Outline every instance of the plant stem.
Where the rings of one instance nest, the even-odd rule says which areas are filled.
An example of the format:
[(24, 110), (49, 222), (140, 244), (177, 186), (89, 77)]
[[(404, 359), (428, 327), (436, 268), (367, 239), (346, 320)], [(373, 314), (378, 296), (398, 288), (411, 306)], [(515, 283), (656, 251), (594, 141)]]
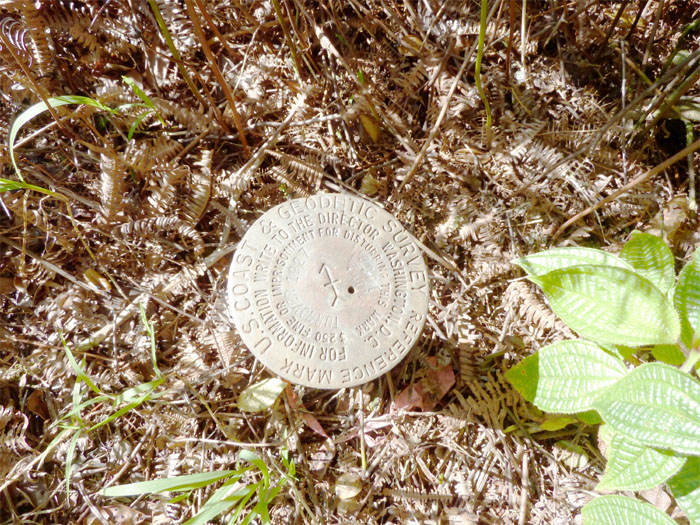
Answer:
[(692, 349), (686, 360), (680, 369), (683, 372), (689, 373), (693, 368), (700, 360), (700, 350)]

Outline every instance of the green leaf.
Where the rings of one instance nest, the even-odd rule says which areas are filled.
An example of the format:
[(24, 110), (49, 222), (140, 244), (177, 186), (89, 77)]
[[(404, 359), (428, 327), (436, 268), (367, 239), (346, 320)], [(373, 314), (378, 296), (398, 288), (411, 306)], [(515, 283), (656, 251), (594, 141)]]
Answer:
[(114, 412), (107, 417), (103, 420), (90, 427), (89, 432), (101, 427), (129, 412), (141, 404), (145, 401), (150, 397), (150, 392), (145, 394), (141, 397), (135, 400)]
[(700, 250), (696, 250), (692, 258), (680, 272), (674, 295), (674, 304), (680, 314), (682, 322), (682, 341), (688, 347), (692, 346), (693, 335), (700, 331)]
[(663, 240), (657, 236), (636, 231), (632, 232), (630, 240), (623, 247), (620, 258), (630, 264), (638, 274), (647, 279), (658, 288), (662, 293), (667, 294), (673, 286), (675, 281), (674, 258), (669, 248)]
[(255, 466), (259, 469), (263, 476), (263, 486), (264, 490), (268, 490), (270, 482), (269, 471), (267, 466), (265, 462), (256, 454), (248, 450), (243, 449), (239, 453), (239, 458), (250, 463)]
[(597, 342), (631, 346), (676, 343), (680, 334), (680, 323), (677, 313), (664, 294), (650, 282), (632, 271), (617, 267), (582, 265), (552, 271), (543, 275), (529, 277), (532, 281), (542, 287), (554, 312), (571, 328), (582, 336)]
[(102, 490), (102, 495), (106, 497), (118, 497), (131, 496), (152, 493), (158, 493), (170, 491), (183, 491), (190, 490), (206, 486), (219, 480), (237, 473), (235, 470), (227, 470), (223, 471), (208, 472), (147, 481), (127, 484), (112, 487), (108, 487)]
[(596, 498), (584, 506), (582, 510), (584, 525), (677, 525), (672, 519), (651, 504), (622, 496), (610, 495)]
[(0, 178), (0, 192), (19, 190), (23, 190), (36, 191), (63, 200), (65, 197), (45, 188), (23, 182)]
[(241, 410), (249, 412), (259, 412), (270, 408), (275, 402), (286, 386), (286, 382), (278, 378), (268, 378), (246, 388), (241, 394), (238, 401), (238, 406)]
[(595, 490), (643, 490), (650, 489), (662, 483), (678, 472), (686, 461), (686, 456), (677, 456), (668, 451), (662, 451), (647, 447), (627, 436), (610, 429), (613, 433), (608, 445), (607, 460), (605, 472)]
[(65, 340), (63, 337), (62, 333), (59, 332), (59, 336), (63, 345), (65, 353), (70, 364), (79, 380), (84, 381), (90, 389), (94, 392), (99, 395), (104, 395), (94, 382), (86, 372), (84, 372), (80, 365), (76, 361)]
[(575, 414), (577, 418), (585, 424), (590, 426), (599, 425), (603, 422), (599, 415), (595, 410), (590, 410), (583, 412)]
[(562, 269), (570, 266), (593, 265), (613, 266), (633, 270), (632, 266), (618, 257), (601, 250), (591, 248), (579, 247), (562, 247), (552, 249), (523, 257), (523, 258), (513, 260), (512, 263), (518, 265), (530, 276), (539, 276), (554, 270)]
[(560, 430), (573, 423), (577, 423), (579, 421), (577, 418), (569, 416), (554, 415), (552, 416), (548, 416), (539, 426), (542, 431), (548, 431), (550, 432)]
[(512, 368), (506, 373), (506, 377), (523, 396), (542, 410), (551, 412), (570, 413), (582, 412), (592, 408), (594, 400), (607, 388), (615, 383), (626, 374), (626, 368), (622, 361), (606, 352), (595, 343), (583, 340), (569, 340), (555, 343), (541, 349)]
[(685, 362), (685, 356), (678, 345), (655, 345), (651, 350), (652, 356), (657, 360), (671, 365), (680, 366)]
[(81, 96), (65, 95), (47, 99), (48, 105), (41, 101), (29, 107), (16, 118), (11, 127), (9, 135), (9, 154), (17, 175), (22, 182), (24, 181), (14, 155), (14, 149), (17, 135), (21, 128), (36, 116), (48, 110), (48, 107), (54, 108), (70, 104), (77, 104), (88, 105), (104, 111), (114, 112), (114, 110), (95, 100), (87, 97)]
[(680, 472), (668, 481), (668, 485), (678, 505), (682, 508), (692, 525), (700, 525), (700, 457), (689, 457)]
[(152, 110), (165, 128), (167, 124), (163, 118), (158, 112), (156, 107), (148, 96), (138, 85), (133, 79), (123, 74), (122, 78), (127, 85), (129, 85), (136, 95), (142, 100), (146, 107)]
[(688, 374), (668, 365), (660, 363), (648, 363), (638, 367), (617, 382), (594, 401), (593, 406), (613, 429), (629, 436), (642, 444), (658, 448), (667, 448), (683, 454), (700, 455), (700, 383)]

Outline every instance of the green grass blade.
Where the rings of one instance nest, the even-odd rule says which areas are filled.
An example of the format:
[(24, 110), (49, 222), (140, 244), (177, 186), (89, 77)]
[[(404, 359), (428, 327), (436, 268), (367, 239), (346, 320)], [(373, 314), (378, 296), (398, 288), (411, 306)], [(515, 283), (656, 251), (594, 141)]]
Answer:
[[(231, 524), (235, 523), (238, 517), (246, 507), (248, 502), (260, 487), (260, 483), (258, 483), (249, 487), (251, 489), (248, 494), (241, 500), (234, 514), (229, 522)], [(240, 524), (242, 525), (246, 524), (255, 517), (257, 513), (253, 509)]]
[[(217, 516), (225, 512), (233, 506), (240, 502), (244, 507), (247, 502), (255, 493), (255, 489), (257, 485), (251, 485), (238, 490), (230, 494), (224, 498), (218, 498), (214, 501), (214, 495), (203, 505), (199, 513), (185, 523), (184, 525), (203, 525), (210, 521)], [(230, 490), (229, 485), (225, 489)]]
[(147, 111), (142, 114), (134, 120), (128, 131), (127, 136), (127, 140), (131, 141), (136, 131), (141, 123), (149, 116), (153, 114), (153, 111)]
[(170, 51), (183, 78), (194, 95), (203, 106), (206, 106), (206, 104), (193, 82), (189, 74), (185, 68), (180, 54), (175, 45), (155, 0), (147, 0), (153, 12), (162, 35)]
[(97, 109), (114, 113), (115, 110), (89, 97), (69, 95), (65, 95), (48, 99), (48, 105), (43, 102), (39, 102), (29, 107), (17, 117), (10, 128), (9, 139), (9, 154), (14, 168), (20, 181), (24, 182), (21, 172), (15, 158), (14, 151), (17, 136), (22, 127), (35, 117), (48, 110), (48, 107), (54, 108), (70, 104), (88, 105), (97, 108)]
[(90, 427), (89, 431), (92, 431), (118, 418), (132, 410), (141, 404), (149, 398), (150, 393), (147, 393), (133, 402), (121, 408), (113, 413), (104, 420)]
[(68, 502), (70, 499), (70, 481), (72, 470), (73, 461), (75, 449), (78, 440), (81, 434), (81, 430), (78, 430), (72, 437), (69, 444), (66, 454), (65, 474), (66, 484), (66, 495)]
[[(81, 416), (80, 415), (83, 409), (95, 404), (112, 400), (109, 396), (105, 395), (99, 395), (101, 396), (94, 397), (86, 401), (80, 402), (76, 402), (74, 399), (73, 407), (63, 418), (63, 419), (71, 417), (76, 415), (80, 420)], [(76, 385), (80, 385), (77, 382)]]
[(7, 179), (0, 178), (0, 192), (10, 191), (17, 190), (26, 190), (39, 192), (48, 195), (62, 199), (64, 199), (64, 196), (42, 187), (37, 186), (23, 182), (15, 181)]
[(164, 127), (167, 127), (167, 124), (163, 118), (159, 113), (157, 109), (151, 100), (148, 96), (136, 83), (133, 79), (124, 75), (122, 78), (131, 88), (134, 92), (144, 103), (146, 107), (150, 108), (160, 121)]
[(93, 381), (83, 370), (77, 362), (74, 357), (61, 333), (59, 331), (59, 335), (66, 355), (70, 364), (79, 380), (84, 381), (92, 391), (99, 395), (104, 395), (101, 390), (97, 387)]
[(120, 394), (114, 397), (114, 401), (115, 405), (125, 402), (132, 402), (133, 400), (141, 398), (145, 395), (149, 394), (152, 392), (166, 380), (161, 377), (138, 385), (130, 388), (124, 391)]
[(109, 497), (117, 497), (132, 496), (153, 493), (159, 493), (171, 491), (185, 491), (203, 487), (211, 484), (219, 480), (237, 473), (235, 470), (224, 470), (226, 471), (205, 472), (201, 473), (147, 481), (128, 484), (106, 488), (100, 493), (104, 496)]
[(269, 486), (269, 481), (270, 481), (268, 468), (264, 461), (256, 454), (248, 450), (241, 450), (239, 453), (239, 458), (252, 464), (260, 470), (263, 476), (265, 491)]

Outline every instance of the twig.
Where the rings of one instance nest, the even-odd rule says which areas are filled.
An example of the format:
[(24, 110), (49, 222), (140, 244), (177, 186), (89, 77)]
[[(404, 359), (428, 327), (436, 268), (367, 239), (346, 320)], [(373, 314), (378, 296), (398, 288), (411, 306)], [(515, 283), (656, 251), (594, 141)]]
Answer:
[(595, 211), (604, 205), (612, 201), (621, 195), (655, 175), (661, 172), (678, 161), (700, 149), (700, 138), (688, 146), (663, 162), (634, 179), (607, 197), (603, 199), (566, 221), (555, 233), (552, 238), (552, 243), (573, 223)]
[(62, 276), (74, 284), (90, 292), (106, 297), (109, 295), (98, 288), (93, 288), (78, 280), (73, 276), (54, 264), (46, 260), (10, 239), (0, 234), (0, 242), (12, 247), (35, 260), (49, 270)]
[[(689, 183), (688, 195), (689, 207), (694, 213), (697, 209), (695, 179), (695, 167), (692, 153), (687, 156), (688, 165)], [(686, 128), (686, 144), (691, 144), (694, 138), (693, 124), (690, 120), (684, 119)]]
[[(194, 7), (193, 0), (185, 0), (189, 16), (193, 24), (193, 29), (196, 35), (199, 40), (210, 67), (220, 86), (225, 96), (232, 114), (246, 158), (250, 156), (243, 125), (240, 115), (237, 111), (234, 98), (228, 85), (216, 62), (216, 60), (209, 46), (205, 35), (202, 30), (199, 18)], [(200, 6), (200, 10), (204, 11), (203, 6), (198, 2)]]
[(527, 449), (523, 452), (521, 472), (521, 493), (519, 515), (518, 525), (525, 525), (527, 516), (527, 507), (529, 488), (529, 455)]
[(476, 41), (467, 53), (447, 95), (437, 119), (430, 132), (421, 149), (416, 156), (410, 169), (399, 186), (397, 191), (401, 192), (406, 185), (413, 177), (438, 132), (440, 127), (449, 107), (449, 103), (466, 68), (476, 45)]
[(155, 0), (147, 0), (155, 17), (159, 28), (166, 43), (181, 74), (191, 91), (203, 107), (207, 105), (195, 85), (185, 67), (180, 54), (175, 46), (171, 36)]

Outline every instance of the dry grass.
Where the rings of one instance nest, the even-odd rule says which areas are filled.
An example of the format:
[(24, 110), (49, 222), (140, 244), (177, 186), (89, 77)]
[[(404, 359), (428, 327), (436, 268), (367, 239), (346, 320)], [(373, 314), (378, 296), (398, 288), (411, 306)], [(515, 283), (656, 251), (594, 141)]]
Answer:
[[(131, 108), (114, 117), (84, 106), (66, 106), (34, 119), (20, 135), (17, 152), (24, 179), (66, 198), (19, 190), (0, 193), (0, 520), (4, 523), (182, 522), (193, 515), (213, 488), (176, 504), (163, 497), (115, 500), (97, 494), (105, 486), (233, 467), (240, 445), (249, 443), (277, 474), (283, 470), (279, 448), (286, 443), (296, 464), (298, 482), (287, 486), (270, 506), (274, 523), (578, 523), (580, 507), (589, 500), (603, 466), (593, 428), (575, 424), (557, 431), (540, 431), (541, 415), (523, 402), (502, 377), (505, 370), (535, 348), (569, 334), (508, 261), (548, 246), (562, 224), (687, 146), (687, 130), (698, 131), (689, 103), (698, 102), (698, 32), (682, 30), (700, 15), (700, 2), (687, 0), (636, 2), (529, 0), (521, 34), (521, 2), (491, 1), (481, 79), (493, 113), (492, 140), (487, 144), (484, 107), (473, 82), (480, 11), (476, 2), (396, 1), (156, 1), (181, 61), (177, 65), (147, 1), (3, 1), (0, 131), (7, 137), (12, 119), (41, 96), (86, 95), (112, 107), (141, 101), (121, 75), (140, 85), (163, 120), (149, 113), (128, 141), (130, 126), (149, 109)], [(229, 255), (250, 223), (275, 203), (322, 190), (363, 194), (396, 215), (423, 243), (433, 279), (429, 322), (415, 349), (391, 374), (357, 389), (334, 392), (295, 388), (304, 410), (285, 397), (271, 410), (249, 416), (234, 405), (242, 389), (267, 375), (242, 346), (227, 316), (223, 294)], [(559, 232), (558, 245), (595, 245), (616, 251), (632, 228), (664, 232), (679, 259), (698, 243), (700, 230), (687, 198), (697, 156), (691, 155)], [(76, 378), (60, 342), (60, 333), (101, 390), (112, 395), (156, 378), (139, 303), (155, 327), (159, 367), (166, 379), (156, 397), (95, 431), (82, 433), (71, 455), (68, 435), (42, 457), (72, 407)], [(401, 389), (424, 379), (430, 367), (452, 363), (457, 385), (430, 412), (398, 410), (391, 402)], [(335, 481), (347, 471), (359, 475), (362, 492), (347, 501), (336, 498)], [(83, 409), (86, 426), (103, 421), (113, 410), (108, 402)], [(6, 144), (0, 150), (4, 178), (16, 180)], [(65, 465), (72, 455), (71, 492), (66, 496)], [(589, 458), (585, 463), (565, 452), (567, 442)], [(305, 414), (314, 415), (326, 435), (313, 431)]]

